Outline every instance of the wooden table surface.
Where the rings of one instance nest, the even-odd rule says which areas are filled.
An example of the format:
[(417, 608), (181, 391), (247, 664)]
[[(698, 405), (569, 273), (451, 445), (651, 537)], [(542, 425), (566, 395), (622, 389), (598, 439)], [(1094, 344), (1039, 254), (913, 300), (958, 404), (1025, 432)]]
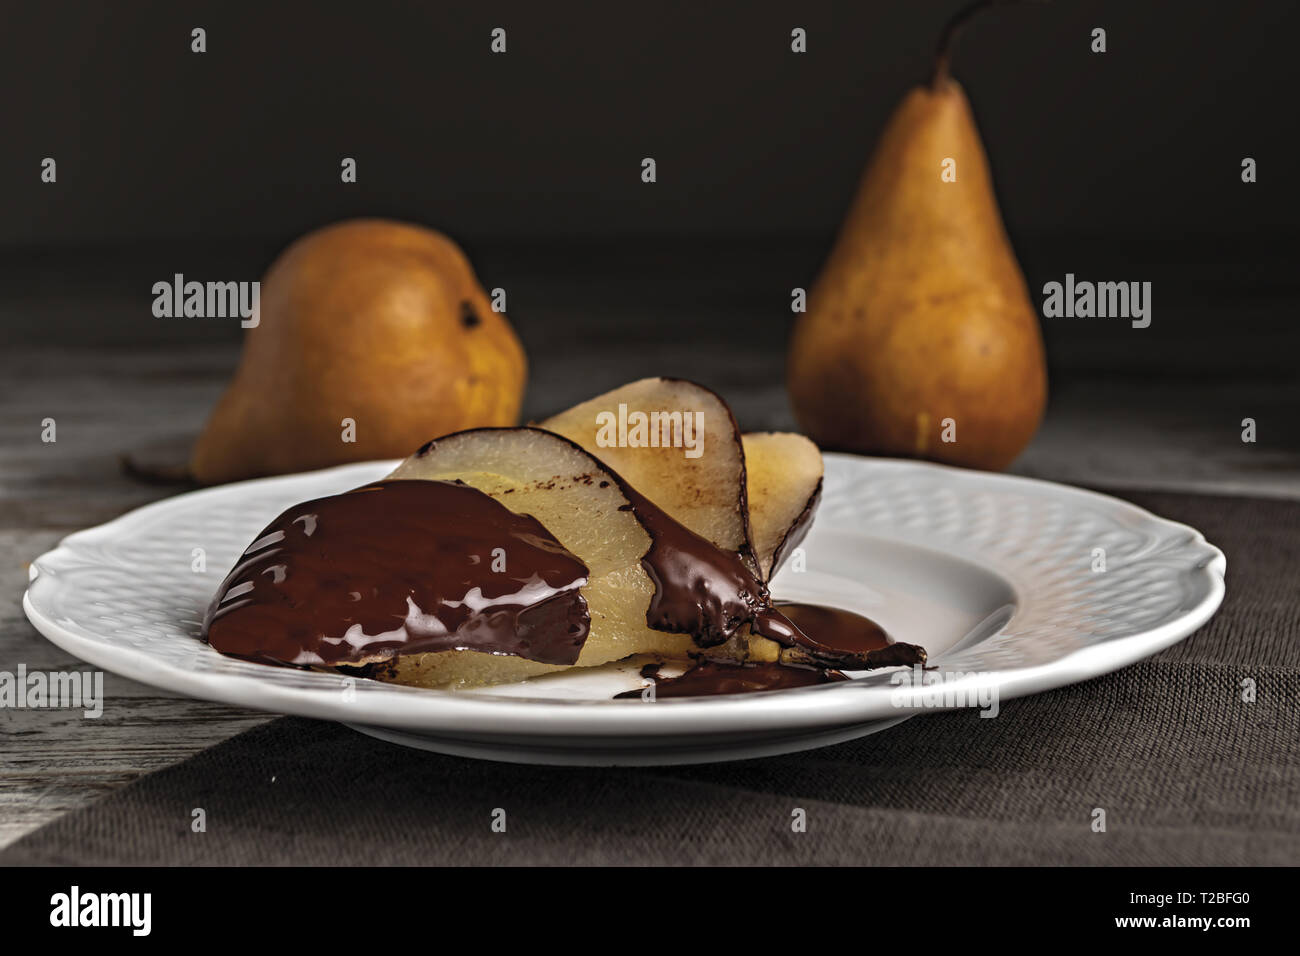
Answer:
[[(123, 335), (112, 329), (97, 337), (86, 332), (96, 322), (140, 311), (140, 302), (102, 294), (90, 302), (33, 293), (0, 302), (0, 319), (23, 332), (0, 351), (0, 672), (85, 668), (48, 642), (27, 622), (20, 604), (30, 561), (69, 534), (176, 491), (140, 483), (121, 473), (118, 455), (125, 452), (156, 461), (180, 461), (236, 361), (234, 335)], [(1300, 443), (1297, 439), (1295, 384), (1283, 377), (1207, 382), (1203, 377), (1157, 378), (1129, 369), (1121, 376), (1076, 370), (1055, 383), (1047, 421), (1014, 472), (1077, 484), (1290, 497), (1300, 496)], [(712, 286), (698, 281), (686, 307), (673, 306), (683, 289), (661, 290), (659, 301), (630, 297), (575, 314), (561, 296), (538, 300), (516, 324), (528, 348), (532, 367), (525, 415), (538, 416), (641, 375), (670, 374), (699, 379), (727, 397), (745, 429), (794, 427), (781, 379), (781, 325), (754, 332), (744, 304), (709, 295)], [(0, 846), (130, 781), (268, 719), (268, 715), (180, 697), (106, 674), (104, 714), (100, 719), (83, 719), (79, 710), (0, 709)], [(1240, 441), (1240, 420), (1255, 417), (1261, 437), (1255, 445)], [(56, 419), (57, 442), (41, 442), (41, 422)]]

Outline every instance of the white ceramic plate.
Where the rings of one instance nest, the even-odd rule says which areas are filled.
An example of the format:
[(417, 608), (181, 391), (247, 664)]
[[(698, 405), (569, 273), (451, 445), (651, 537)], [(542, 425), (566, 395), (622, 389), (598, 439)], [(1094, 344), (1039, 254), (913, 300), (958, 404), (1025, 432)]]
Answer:
[[(1051, 483), (909, 462), (828, 454), (824, 503), (805, 543), (806, 571), (783, 570), (772, 584), (777, 598), (814, 600), (862, 612), (882, 623), (895, 639), (925, 645), (941, 688), (899, 683), (901, 668), (863, 673), (851, 681), (783, 691), (699, 699), (611, 700), (613, 694), (642, 685), (634, 669), (618, 665), (468, 692), (433, 691), (267, 666), (222, 657), (197, 638), (204, 610), (219, 582), (255, 534), (291, 504), (351, 488), (386, 475), (393, 463), (367, 463), (198, 491), (155, 503), (96, 528), (76, 533), (33, 563), (24, 606), (33, 624), (55, 644), (91, 664), (170, 691), (240, 706), (341, 721), (386, 740), (453, 754), (532, 763), (625, 764), (701, 762), (781, 753), (847, 740), (890, 726), (929, 708), (982, 704), (1059, 687), (1118, 669), (1173, 644), (1202, 625), (1223, 600), (1225, 557), (1198, 532), (1116, 499)], [(206, 571), (195, 571), (196, 548), (205, 555)]]

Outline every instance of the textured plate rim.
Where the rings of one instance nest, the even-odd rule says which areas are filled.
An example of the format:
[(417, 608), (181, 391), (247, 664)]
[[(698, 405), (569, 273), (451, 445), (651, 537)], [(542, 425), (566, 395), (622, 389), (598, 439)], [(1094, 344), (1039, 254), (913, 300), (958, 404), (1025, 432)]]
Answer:
[[(277, 681), (278, 669), (248, 663), (250, 673), (201, 674), (95, 634), (82, 634), (45, 614), (31, 595), (34, 589), (56, 586), (57, 570), (85, 542), (110, 538), (133, 525), (189, 505), (195, 498), (215, 494), (238, 494), (240, 488), (269, 483), (290, 483), (309, 476), (365, 474), (368, 481), (395, 463), (362, 462), (305, 473), (252, 480), (188, 492), (142, 506), (101, 525), (73, 533), (31, 563), (31, 582), (22, 600), (31, 623), (57, 646), (90, 664), (161, 689), (236, 706), (353, 723), (454, 734), (457, 728), (487, 734), (661, 737), (732, 728), (739, 731), (840, 725), (947, 708), (918, 705), (923, 689), (907, 690), (858, 681), (733, 697), (661, 700), (649, 708), (637, 701), (588, 701), (490, 696), (387, 685), (346, 702), (333, 675), (324, 675), (320, 688), (291, 687)], [(1226, 557), (1195, 528), (1157, 516), (1135, 504), (1103, 493), (1034, 478), (977, 471), (919, 461), (828, 453), (826, 457), (855, 467), (944, 473), (952, 482), (1025, 489), (1091, 503), (1147, 525), (1184, 534), (1205, 557), (1195, 569), (1204, 579), (1204, 594), (1194, 606), (1148, 630), (1086, 646), (1041, 665), (986, 671), (952, 687), (959, 690), (995, 689), (1000, 701), (1052, 689), (1118, 670), (1174, 644), (1202, 626), (1219, 607), (1225, 592)]]

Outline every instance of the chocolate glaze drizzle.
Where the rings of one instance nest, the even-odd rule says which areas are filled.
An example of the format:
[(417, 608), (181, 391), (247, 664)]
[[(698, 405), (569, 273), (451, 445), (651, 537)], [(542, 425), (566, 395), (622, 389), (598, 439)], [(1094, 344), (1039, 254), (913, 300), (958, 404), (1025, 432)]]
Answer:
[[(735, 663), (704, 660), (698, 663), (677, 677), (658, 677), (658, 670), (643, 669), (642, 676), (655, 679), (655, 698), (710, 696), (743, 693), (817, 685), (842, 681), (848, 679), (836, 670), (769, 663)], [(615, 695), (615, 699), (639, 698), (644, 691), (637, 689)]]
[[(784, 602), (777, 605), (785, 619), (795, 626), (803, 638), (802, 647), (817, 646), (821, 658), (867, 659), (873, 667), (908, 665), (924, 661), (924, 651), (913, 645), (890, 643), (886, 632), (874, 621), (848, 610), (812, 604)], [(835, 669), (784, 664), (712, 660), (705, 657), (676, 677), (660, 677), (660, 664), (649, 664), (642, 668), (641, 677), (655, 680), (655, 698), (723, 695), (808, 686), (847, 680), (846, 676)], [(615, 699), (641, 697), (643, 690), (632, 690), (615, 695)]]
[(700, 647), (716, 646), (728, 640), (742, 624), (753, 621), (769, 604), (767, 589), (752, 572), (739, 554), (724, 551), (679, 523), (639, 492), (622, 482), (621, 488), (632, 510), (651, 538), (651, 545), (640, 562), (656, 587), (646, 614), (647, 624), (653, 629), (674, 633), (690, 634)]
[[(482, 492), (458, 482), (393, 479), (298, 505), (284, 512), (259, 535), (221, 585), (204, 621), (203, 637), (221, 653), (265, 662), (309, 666), (360, 664), (402, 654), (449, 650), (470, 650), (513, 655), (549, 664), (574, 664), (589, 632), (589, 610), (578, 589), (588, 581), (589, 570), (532, 516), (516, 514)], [(492, 571), (495, 549), (504, 549), (505, 571)]]
[(915, 645), (900, 643), (891, 643), (885, 631), (875, 621), (848, 610), (820, 605), (794, 602), (778, 602), (777, 607), (803, 634), (807, 642), (804, 646), (820, 648), (820, 657), (828, 658), (840, 655), (869, 661), (872, 667), (907, 666), (925, 662), (926, 657), (923, 649)]
[(739, 554), (723, 551), (675, 521), (645, 497), (622, 482), (621, 489), (653, 543), (640, 562), (656, 586), (647, 614), (647, 623), (653, 629), (692, 635), (697, 645), (706, 648), (722, 644), (747, 623), (755, 634), (800, 651), (814, 663), (850, 669), (861, 669), (925, 662), (925, 649), (909, 644), (839, 646), (826, 640), (809, 636), (781, 610), (772, 605), (766, 585), (752, 572)]

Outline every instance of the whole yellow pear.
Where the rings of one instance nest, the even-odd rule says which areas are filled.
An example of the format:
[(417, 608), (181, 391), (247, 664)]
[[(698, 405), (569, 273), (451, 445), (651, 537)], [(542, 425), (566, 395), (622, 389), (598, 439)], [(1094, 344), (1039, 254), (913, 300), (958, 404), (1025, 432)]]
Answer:
[(876, 454), (925, 458), (977, 468), (1003, 469), (1025, 448), (1040, 423), (1046, 399), (1045, 360), (1038, 319), (1000, 217), (985, 156), (966, 97), (942, 69), (932, 85), (911, 90), (887, 124), (831, 254), (810, 293), (807, 312), (796, 321), (788, 357), (788, 387), (794, 410), (805, 431), (823, 447)]
[(214, 410), (192, 453), (189, 471), (198, 482), (211, 483), (318, 468), (351, 461), (404, 457), (431, 438), (470, 427), (515, 425), (526, 379), (525, 354), (505, 316), (494, 311), (463, 252), (442, 234), (417, 226), (384, 220), (354, 220), (331, 225), (298, 239), (276, 259), (261, 283), (259, 323), (248, 330), (236, 374)]

